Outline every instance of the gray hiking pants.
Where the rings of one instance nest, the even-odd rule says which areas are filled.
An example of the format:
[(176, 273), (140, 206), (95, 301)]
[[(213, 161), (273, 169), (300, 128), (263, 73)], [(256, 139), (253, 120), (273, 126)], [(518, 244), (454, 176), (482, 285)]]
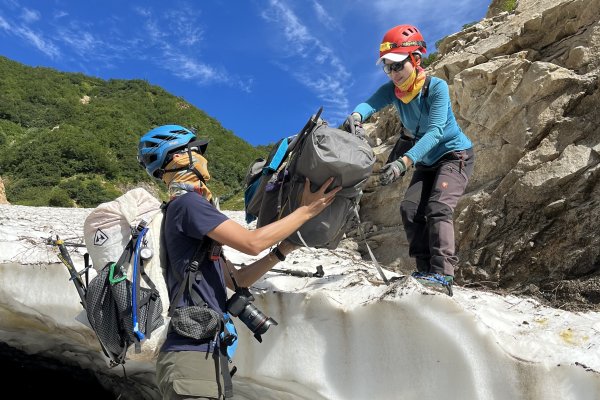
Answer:
[(181, 400), (202, 399), (219, 400), (224, 399), (224, 382), (222, 377), (219, 356), (216, 352), (211, 355), (198, 351), (181, 351), (179, 352), (160, 352), (156, 364), (157, 383), (163, 400)]
[(472, 149), (448, 153), (431, 166), (424, 166), (417, 163), (409, 186), (406, 192), (400, 208), (404, 228), (409, 244), (409, 255), (415, 258), (417, 270), (425, 273), (429, 272), (453, 276), (458, 259), (455, 254), (455, 240), (453, 222), (453, 213), (459, 199), (463, 194), (473, 170), (474, 162), (474, 154)]

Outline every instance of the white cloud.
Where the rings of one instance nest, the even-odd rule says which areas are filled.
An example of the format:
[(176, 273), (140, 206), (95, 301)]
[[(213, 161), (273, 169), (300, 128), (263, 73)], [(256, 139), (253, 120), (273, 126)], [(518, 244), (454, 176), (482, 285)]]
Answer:
[(319, 22), (320, 22), (323, 27), (329, 30), (335, 30), (339, 31), (344, 29), (340, 25), (327, 11), (319, 2), (313, 0), (313, 9)]
[(1, 28), (7, 31), (10, 31), (10, 26), (8, 22), (1, 16), (0, 17), (0, 28)]
[(20, 7), (20, 6), (17, 0), (2, 0), (2, 2), (7, 8), (12, 9), (19, 9)]
[(29, 24), (38, 21), (40, 18), (40, 13), (36, 10), (32, 10), (25, 8), (22, 11), (21, 18), (25, 23)]
[(279, 0), (270, 0), (270, 8), (267, 8), (261, 15), (264, 19), (277, 25), (283, 32), (288, 44), (289, 45), (294, 47), (296, 53), (302, 55), (307, 46), (312, 46), (316, 40), (309, 34), (308, 30), (299, 20), (290, 8)]
[(150, 9), (144, 8), (137, 6), (139, 7), (135, 7), (132, 9), (140, 15), (146, 17), (150, 17), (152, 14)]
[(57, 58), (60, 54), (59, 48), (50, 40), (43, 37), (39, 34), (26, 27), (20, 27), (18, 28), (13, 28), (14, 33), (24, 39), (39, 50), (45, 54), (49, 57), (53, 59)]
[(92, 65), (101, 65), (106, 68), (114, 68), (112, 63), (116, 60), (122, 60), (128, 58), (135, 58), (136, 54), (138, 42), (134, 39), (123, 39), (122, 34), (116, 31), (111, 31), (110, 35), (100, 33), (95, 24), (85, 24), (75, 20), (69, 21), (65, 20), (60, 23), (55, 34), (57, 40), (68, 54), (67, 49), (73, 52), (77, 55), (76, 59), (85, 60)]
[[(289, 6), (282, 1), (276, 0), (270, 0), (270, 6), (261, 15), (263, 19), (274, 24), (276, 28), (282, 31), (286, 48), (293, 48), (293, 53), (282, 53), (282, 58), (288, 58), (294, 56), (294, 65), (290, 66), (283, 60), (276, 60), (277, 65), (288, 73), (302, 85), (314, 93), (319, 100), (323, 102), (327, 108), (326, 112), (328, 116), (342, 119), (348, 111), (349, 104), (347, 89), (351, 80), (351, 75), (333, 51), (316, 36), (312, 34), (308, 27), (302, 23), (300, 19)], [(322, 18), (330, 18), (319, 4), (314, 2), (315, 10)], [(339, 121), (329, 121), (335, 124)]]
[(99, 49), (104, 47), (102, 42), (96, 38), (89, 32), (82, 31), (77, 29), (76, 30), (64, 28), (59, 30), (59, 36), (60, 40), (71, 47), (75, 52), (81, 56), (92, 57), (97, 56)]
[(69, 15), (70, 14), (64, 11), (60, 10), (55, 12), (53, 16), (55, 19), (59, 19), (65, 17)]
[[(429, 49), (433, 49), (434, 43), (445, 35), (456, 32), (463, 24), (456, 21), (465, 21), (465, 15), (470, 12), (474, 15), (483, 8), (481, 0), (458, 0), (451, 2), (441, 2), (434, 0), (411, 1), (405, 0), (377, 0), (369, 2), (373, 13), (382, 25), (382, 33), (396, 25), (405, 24), (413, 24), (420, 29), (427, 43)], [(474, 20), (478, 17), (473, 16)]]
[(195, 81), (197, 84), (204, 85), (218, 83), (236, 87), (240, 90), (246, 92), (251, 92), (253, 81), (252, 79), (244, 79), (233, 76), (220, 69), (198, 61), (193, 58), (183, 54), (166, 50), (165, 53), (164, 68), (168, 70), (176, 76), (182, 79)]
[[(25, 25), (19, 26), (10, 23), (0, 15), (0, 28), (9, 34), (19, 37), (49, 57), (53, 59), (57, 58), (60, 54), (59, 48), (54, 44), (52, 40), (44, 38), (42, 34), (35, 32)], [(39, 14), (38, 12), (25, 9), (21, 17), (26, 21), (36, 21), (36, 14), (39, 18)]]
[(197, 61), (184, 55), (178, 54), (174, 52), (165, 53), (166, 57), (164, 64), (166, 69), (170, 70), (175, 75), (181, 78), (189, 80), (195, 80), (200, 83), (215, 82), (213, 81), (223, 82), (227, 80), (226, 76), (220, 73), (214, 68), (206, 64)]
[(185, 46), (191, 46), (202, 41), (203, 30), (197, 20), (199, 14), (187, 6), (183, 9), (175, 10), (168, 13), (168, 18), (170, 21), (170, 27), (175, 33), (179, 43)]
[(14, 8), (17, 14), (20, 12), (19, 18), (24, 22), (19, 25), (9, 23), (4, 17), (0, 16), (0, 28), (9, 34), (20, 38), (40, 51), (49, 57), (55, 60), (61, 54), (60, 50), (54, 42), (50, 39), (46, 38), (44, 34), (31, 29), (28, 25), (37, 21), (40, 19), (40, 13), (36, 10), (25, 8), (20, 9), (20, 6), (17, 2), (10, 1), (5, 2), (10, 8)]
[(138, 8), (136, 10), (144, 19), (144, 27), (148, 36), (146, 41), (139, 44), (143, 46), (159, 49), (161, 56), (161, 61), (156, 63), (159, 67), (168, 71), (178, 78), (193, 81), (199, 85), (222, 84), (237, 88), (242, 91), (250, 92), (253, 83), (252, 79), (242, 78), (228, 72), (223, 68), (201, 61), (197, 55), (198, 51), (197, 46), (202, 44), (203, 26), (198, 20), (199, 14), (188, 8), (172, 11), (163, 16), (155, 17), (151, 10)]

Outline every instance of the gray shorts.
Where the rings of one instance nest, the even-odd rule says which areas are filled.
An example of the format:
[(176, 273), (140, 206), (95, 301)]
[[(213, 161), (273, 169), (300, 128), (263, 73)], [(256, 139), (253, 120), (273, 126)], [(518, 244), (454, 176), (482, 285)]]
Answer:
[(220, 368), (220, 362), (218, 354), (207, 354), (206, 352), (188, 351), (180, 352), (161, 352), (158, 357), (156, 365), (156, 376), (159, 389), (164, 400), (205, 399), (224, 399), (224, 383)]

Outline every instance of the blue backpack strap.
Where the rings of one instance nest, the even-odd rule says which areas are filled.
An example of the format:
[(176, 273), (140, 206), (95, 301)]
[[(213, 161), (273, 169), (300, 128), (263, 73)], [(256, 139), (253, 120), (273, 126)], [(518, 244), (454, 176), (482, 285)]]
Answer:
[[(148, 229), (146, 226), (141, 224), (136, 228), (135, 240), (133, 266), (132, 283), (132, 316), (133, 332), (138, 340), (136, 343), (136, 354), (141, 351), (139, 342), (143, 340), (145, 337), (144, 333), (140, 331), (139, 327), (138, 316), (140, 312), (139, 305), (140, 282), (139, 269), (139, 264), (140, 260), (139, 251), (143, 238)], [(141, 231), (138, 230), (141, 226)]]
[(220, 334), (221, 344), (225, 346), (225, 352), (221, 349), (219, 352), (219, 356), (221, 368), (221, 372), (224, 380), (224, 394), (225, 398), (233, 397), (233, 391), (232, 378), (237, 370), (235, 366), (229, 371), (229, 365), (232, 361), (233, 356), (237, 348), (238, 338), (237, 332), (230, 315), (227, 313), (223, 313), (224, 320), (223, 329)]
[(287, 138), (280, 141), (278, 146), (275, 152), (268, 162), (263, 168), (263, 174), (265, 175), (276, 171), (282, 163), (286, 156), (287, 156), (289, 143)]
[(228, 313), (224, 313), (224, 329), (221, 333), (221, 342), (226, 345), (226, 350), (228, 358), (232, 360), (235, 353), (237, 349), (238, 341), (238, 335), (235, 326), (231, 317)]

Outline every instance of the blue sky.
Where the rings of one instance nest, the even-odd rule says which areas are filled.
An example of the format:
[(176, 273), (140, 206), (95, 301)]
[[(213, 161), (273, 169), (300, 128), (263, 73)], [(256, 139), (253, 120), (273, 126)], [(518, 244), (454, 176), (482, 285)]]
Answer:
[(324, 107), (323, 117), (333, 125), (340, 124), (356, 105), (364, 100), (387, 79), (376, 64), (380, 40), (389, 28), (404, 23), (414, 24), (423, 32), (430, 52), (435, 51), (435, 41), (460, 30), (463, 25), (483, 18), (489, 4), (487, 0), (459, 0), (445, 2), (438, 0), (248, 0), (231, 1), (211, 0), (132, 1), (97, 0), (0, 0), (0, 55), (30, 66), (44, 66), (67, 72), (78, 72), (105, 79), (142, 79), (186, 100), (218, 120), (224, 127), (253, 145), (270, 143), (296, 133), (320, 106)]

